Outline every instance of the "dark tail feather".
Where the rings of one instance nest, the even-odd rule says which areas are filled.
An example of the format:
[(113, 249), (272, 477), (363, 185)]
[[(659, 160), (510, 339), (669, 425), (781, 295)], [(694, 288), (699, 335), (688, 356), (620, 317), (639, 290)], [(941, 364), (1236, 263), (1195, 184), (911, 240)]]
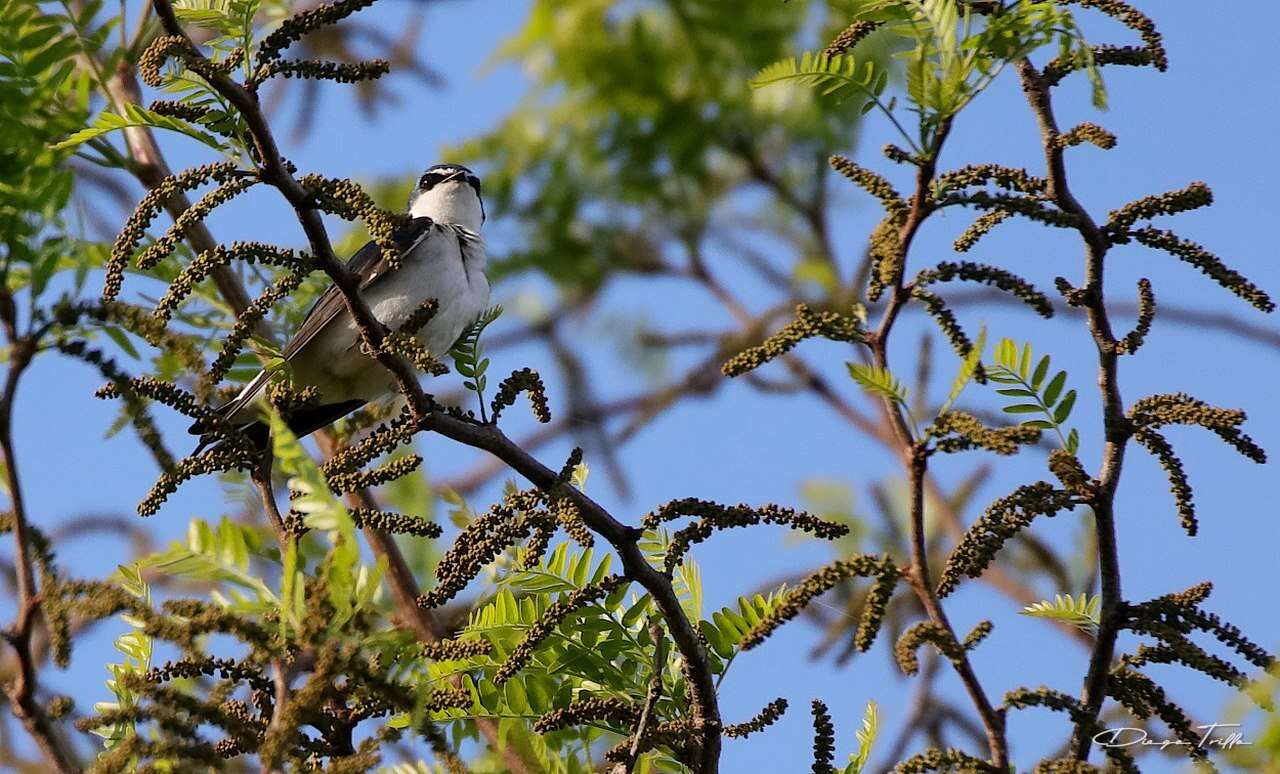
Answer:
[(305, 437), (311, 433), (330, 424), (365, 405), (366, 401), (358, 399), (353, 399), (348, 401), (297, 410), (290, 414), (287, 421), (290, 428), (299, 438)]
[[(328, 425), (365, 405), (366, 401), (357, 399), (344, 402), (294, 410), (287, 418), (288, 427), (296, 435), (301, 438)], [(238, 428), (240, 432), (248, 437), (256, 450), (265, 452), (270, 439), (269, 427), (265, 422), (258, 421)], [(189, 433), (201, 435), (200, 443), (192, 453), (194, 457), (217, 439), (207, 433), (203, 424), (197, 421), (189, 429)]]

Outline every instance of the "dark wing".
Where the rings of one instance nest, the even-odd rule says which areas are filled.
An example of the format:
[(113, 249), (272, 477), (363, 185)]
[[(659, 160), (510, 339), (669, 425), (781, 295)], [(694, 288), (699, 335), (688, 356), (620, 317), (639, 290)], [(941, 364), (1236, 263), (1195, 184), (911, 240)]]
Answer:
[[(308, 343), (332, 320), (346, 308), (338, 287), (331, 285), (314, 304), (297, 331), (282, 352), (287, 361)], [(357, 277), (359, 289), (364, 290), (386, 274), (388, 267), (383, 255), (376, 242), (370, 241), (357, 251), (345, 264), (347, 269)], [(401, 255), (409, 252), (430, 233), (434, 223), (430, 218), (421, 217), (413, 219), (392, 236)], [(238, 396), (216, 410), (224, 416), (231, 416), (256, 397), (267, 376), (265, 371), (257, 376)], [(191, 434), (201, 434), (207, 429), (198, 421), (189, 428)]]
[[(287, 361), (308, 343), (332, 320), (345, 309), (345, 302), (337, 286), (331, 285), (315, 303), (296, 332), (283, 351), (284, 356)], [(364, 290), (386, 274), (389, 267), (376, 242), (370, 241), (357, 251), (346, 263), (346, 268), (356, 276), (359, 289)], [(429, 217), (414, 218), (406, 227), (398, 230), (393, 236), (401, 256), (410, 251), (430, 232), (433, 222)]]

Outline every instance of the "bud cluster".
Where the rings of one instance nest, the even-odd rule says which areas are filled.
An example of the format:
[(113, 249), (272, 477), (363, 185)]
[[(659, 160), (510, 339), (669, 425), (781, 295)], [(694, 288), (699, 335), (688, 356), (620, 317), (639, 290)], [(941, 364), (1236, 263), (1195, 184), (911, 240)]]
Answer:
[(864, 341), (865, 335), (855, 319), (829, 311), (813, 311), (805, 303), (796, 306), (794, 319), (758, 345), (746, 349), (724, 363), (721, 372), (730, 377), (741, 376), (790, 351), (802, 341), (809, 338), (820, 337), (835, 341), (852, 342)]

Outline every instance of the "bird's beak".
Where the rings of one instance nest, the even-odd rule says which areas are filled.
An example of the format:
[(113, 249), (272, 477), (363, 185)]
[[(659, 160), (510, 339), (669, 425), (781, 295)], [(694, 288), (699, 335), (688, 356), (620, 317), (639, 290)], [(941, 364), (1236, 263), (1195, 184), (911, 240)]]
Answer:
[(456, 179), (464, 174), (462, 170), (456, 170), (453, 174), (441, 181), (441, 183), (445, 183)]

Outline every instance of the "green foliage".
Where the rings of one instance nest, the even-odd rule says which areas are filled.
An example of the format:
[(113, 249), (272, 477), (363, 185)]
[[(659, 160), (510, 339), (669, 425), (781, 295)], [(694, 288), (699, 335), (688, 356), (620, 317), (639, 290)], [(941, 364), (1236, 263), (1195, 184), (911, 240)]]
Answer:
[[(1280, 714), (1272, 709), (1265, 714), (1261, 727), (1251, 739), (1252, 744), (1233, 747), (1224, 751), (1226, 760), (1239, 771), (1264, 771), (1267, 766), (1280, 759)], [(1243, 691), (1231, 698), (1222, 717), (1226, 723), (1242, 722), (1258, 707), (1273, 707), (1280, 698), (1280, 665), (1276, 665), (1255, 675)]]
[[(458, 677), (473, 699), (471, 707), (428, 712), (433, 721), (460, 723), (477, 716), (498, 718), (516, 743), (530, 750), (545, 745), (540, 758), (558, 761), (549, 771), (586, 771), (587, 749), (604, 738), (615, 742), (630, 729), (607, 722), (555, 731), (540, 738), (525, 731), (525, 723), (574, 701), (594, 697), (608, 697), (643, 703), (655, 666), (664, 681), (663, 699), (656, 706), (656, 722), (676, 720), (686, 713), (687, 693), (679, 655), (674, 648), (665, 648), (664, 663), (654, 665), (650, 625), (659, 613), (648, 593), (628, 593), (625, 583), (598, 602), (574, 610), (533, 651), (526, 666), (500, 685), (494, 675), (556, 602), (609, 576), (614, 558), (563, 541), (533, 567), (526, 567), (522, 549), (498, 560), (493, 590), (471, 613), (456, 639), (462, 642), (484, 640), (493, 647), (488, 654), (427, 664), (423, 675), (427, 685)], [(723, 680), (745, 634), (784, 599), (787, 588), (740, 598), (735, 606), (715, 611), (708, 620), (697, 617), (703, 594), (698, 567), (688, 558), (674, 572), (674, 585), (681, 602), (708, 640), (712, 670), (718, 681)], [(640, 545), (652, 563), (660, 568), (669, 540), (661, 530), (649, 533)], [(681, 771), (660, 748), (647, 756), (648, 764), (662, 771)], [(394, 723), (407, 726), (415, 721), (403, 716)]]
[[(387, 565), (383, 557), (371, 566), (362, 560), (355, 526), (346, 507), (331, 491), (320, 468), (302, 446), (279, 414), (272, 412), (269, 417), (273, 450), (279, 469), (291, 476), (288, 483), (291, 494), (290, 505), (291, 511), (302, 515), (303, 524), (310, 529), (324, 532), (330, 545), (321, 566), (330, 603), (336, 612), (328, 625), (330, 631), (339, 632), (351, 618), (374, 603)], [(282, 619), (296, 619), (305, 613), (296, 595), (300, 586), (297, 580), (289, 581), (287, 573), (285, 579), (294, 593), (293, 597), (283, 594), (280, 602)]]
[(785, 583), (765, 594), (739, 597), (735, 607), (725, 607), (713, 613), (710, 621), (704, 619), (700, 623), (700, 628), (707, 638), (714, 653), (724, 660), (725, 666), (718, 674), (722, 675), (737, 654), (745, 635), (754, 628), (786, 600), (789, 588)]
[(846, 366), (850, 375), (859, 386), (869, 393), (883, 399), (893, 406), (900, 407), (906, 414), (909, 420), (909, 429), (913, 437), (918, 431), (918, 424), (907, 401), (909, 389), (887, 368), (883, 368), (875, 365), (847, 362)]
[(865, 709), (861, 727), (855, 734), (858, 741), (858, 749), (855, 753), (851, 754), (849, 763), (841, 770), (841, 774), (861, 774), (867, 763), (878, 732), (878, 717), (877, 706), (874, 701), (869, 701)]
[[(861, 102), (783, 89), (752, 90), (747, 83), (761, 68), (795, 50), (817, 25), (829, 31), (844, 21), (837, 3), (784, 3), (773, 0), (679, 0), (667, 3), (570, 2), (536, 0), (524, 26), (499, 52), (499, 62), (520, 64), (530, 76), (533, 91), (494, 131), (461, 145), (453, 155), (485, 169), (486, 205), (521, 228), (511, 253), (491, 255), (491, 278), (536, 269), (563, 286), (592, 291), (618, 275), (653, 270), (674, 233), (701, 242), (719, 228), (741, 229), (746, 219), (736, 194), (752, 189), (751, 168), (762, 161), (781, 183), (807, 192), (813, 182), (813, 160), (843, 148), (857, 123)], [(757, 209), (759, 229), (787, 238), (794, 213), (765, 204)], [(859, 59), (882, 61), (884, 47), (877, 45)]]
[[(483, 162), (494, 209), (522, 224), (521, 249), (495, 260), (496, 274), (539, 269), (585, 306), (608, 279), (625, 272), (679, 273), (668, 263), (683, 254), (697, 273), (703, 251), (744, 233), (780, 239), (796, 249), (794, 266), (774, 271), (783, 292), (827, 293), (866, 324), (866, 309), (842, 285), (836, 259), (804, 226), (823, 221), (827, 154), (850, 141), (861, 115), (879, 107), (921, 156), (936, 155), (951, 119), (985, 89), (1005, 65), (1035, 48), (1056, 43), (1061, 57), (1091, 65), (1091, 55), (1064, 4), (1014, 0), (981, 17), (961, 0), (895, 0), (788, 4), (770, 0), (677, 0), (661, 3), (535, 0), (531, 16), (502, 54), (525, 64), (536, 89), (495, 131), (457, 151)], [(625, 740), (636, 729), (623, 720), (594, 718), (536, 734), (531, 723), (581, 701), (599, 697), (637, 708), (659, 686), (652, 724), (688, 723), (692, 699), (677, 649), (658, 645), (664, 620), (652, 598), (611, 575), (616, 555), (560, 542), (547, 554), (553, 520), (522, 547), (502, 542), (478, 584), (478, 603), (444, 621), (468, 655), (435, 657), (399, 623), (381, 589), (386, 563), (363, 556), (352, 516), (282, 418), (271, 415), (272, 454), (291, 496), (280, 534), (230, 520), (190, 522), (187, 539), (119, 571), (118, 582), (130, 599), (151, 605), (144, 569), (196, 589), (213, 604), (179, 609), (229, 614), (218, 634), (250, 633), (271, 645), (248, 644), (250, 666), (282, 660), (304, 672), (330, 650), (357, 653), (355, 670), (321, 676), (326, 689), (339, 689), (367, 668), (418, 698), (386, 709), (392, 729), (447, 730), (451, 749), (470, 749), (479, 718), (494, 719), (500, 740), (548, 772), (596, 772), (600, 747)], [(107, 68), (135, 63), (137, 51), (102, 52), (119, 20), (95, 21), (102, 3), (92, 0), (61, 16), (19, 0), (0, 8), (0, 23), (17, 33), (0, 41), (0, 99), (14, 116), (33, 105), (33, 119), (0, 126), (0, 191), (5, 287), (39, 297), (59, 271), (74, 269), (78, 279), (102, 262), (103, 248), (69, 237), (60, 221), (71, 199), (70, 155), (104, 167), (127, 167), (116, 131), (141, 126), (181, 133), (248, 167), (253, 161), (243, 119), (178, 60), (165, 67), (160, 88), (175, 99), (163, 109), (111, 104), (86, 128), (91, 93), (103, 76), (69, 65), (86, 51)], [(1014, 399), (1007, 413), (1044, 415), (1023, 423), (1054, 431), (1072, 453), (1079, 437), (1065, 428), (1076, 397), (1045, 355), (1032, 369), (1031, 347), (1001, 341), (993, 365), (982, 367), (985, 328), (961, 364), (942, 411), (950, 409), (970, 381), (985, 373)], [(717, 687), (751, 633), (799, 595), (785, 585), (704, 615), (701, 568), (686, 556), (669, 574), (680, 608), (705, 638)], [(199, 44), (215, 63), (243, 55), (243, 74), (256, 74), (253, 49), (263, 20), (279, 18), (288, 4), (274, 0), (179, 0), (175, 11), (182, 22), (205, 31)], [(143, 707), (126, 683), (150, 667), (153, 644), (142, 620), (130, 616), (108, 686), (117, 698), (98, 712)], [(488, 360), (480, 339), (502, 310), (496, 306), (470, 325), (450, 352), (484, 419)], [(852, 17), (881, 23), (882, 32), (862, 42), (856, 55), (784, 57), (817, 30), (841, 26)], [(1031, 605), (1023, 613), (1096, 629), (1101, 598), (1084, 595)], [(889, 369), (849, 363), (850, 376), (864, 389), (907, 413), (907, 389)], [(196, 290), (204, 304), (176, 315), (176, 323), (211, 341), (232, 316), (217, 295)], [(394, 481), (386, 493), (402, 511), (430, 508), (434, 495), (421, 478)], [(845, 774), (863, 772), (878, 731), (876, 704), (869, 702)], [(660, 737), (635, 770), (684, 771), (673, 740)], [(638, 543), (652, 567), (664, 571), (673, 541), (665, 530), (651, 530)], [(135, 361), (143, 355), (122, 325), (86, 326), (70, 332), (102, 335)], [(272, 310), (275, 322), (294, 323), (326, 280), (317, 277), (297, 298)], [(151, 719), (110, 722), (97, 730), (112, 747), (125, 742)], [(480, 519), (457, 493), (443, 491), (453, 524), (463, 527)], [(166, 282), (194, 257), (182, 247), (149, 275)], [(903, 67), (905, 110), (886, 95), (894, 75), (890, 47)], [(415, 572), (431, 569), (436, 550), (421, 539), (410, 558)], [(468, 762), (476, 772), (503, 769), (492, 748)], [(151, 364), (174, 381), (186, 372), (163, 352)], [(260, 367), (255, 356), (243, 354), (231, 376), (245, 379)], [(428, 703), (454, 686), (465, 693), (462, 707)], [(177, 687), (203, 699), (211, 681), (188, 680)], [(570, 485), (584, 490), (589, 472), (584, 462), (571, 470)], [(282, 364), (266, 339), (257, 342), (271, 369)], [(904, 509), (890, 502), (885, 515), (894, 533)], [(274, 270), (253, 266), (252, 282), (267, 285)], [(585, 604), (566, 604), (603, 583), (609, 585)], [(414, 774), (439, 769), (421, 762), (393, 769)], [(917, 115), (914, 133), (898, 124), (899, 112)], [(811, 90), (749, 88), (790, 82)], [(183, 647), (201, 651), (211, 639), (202, 635)], [(875, 538), (896, 552), (899, 534)], [(194, 621), (167, 608), (170, 625)], [(850, 498), (835, 505), (855, 522)]]
[(946, 414), (958, 399), (967, 385), (977, 374), (982, 355), (985, 350), (986, 329), (984, 325), (980, 330), (976, 341), (962, 361), (947, 398), (939, 410), (938, 415)]
[[(89, 144), (104, 155), (91, 160), (103, 167), (124, 167), (124, 156), (103, 141), (111, 133), (131, 127), (142, 126), (180, 134), (198, 142), (222, 156), (241, 161), (249, 169), (253, 158), (243, 119), (235, 109), (200, 76), (177, 62), (160, 72), (160, 90), (179, 107), (192, 114), (181, 117), (164, 114), (133, 103), (112, 99), (89, 125), (81, 128), (52, 146), (53, 150), (73, 149)], [(253, 47), (264, 16), (280, 17), (291, 5), (285, 0), (185, 0), (175, 4), (175, 13), (181, 22), (208, 31), (200, 46), (213, 66), (230, 68), (233, 58), (242, 58), (242, 72), (247, 75), (254, 71)], [(78, 43), (88, 56), (102, 48), (111, 30), (120, 20), (114, 19), (93, 29), (86, 19), (102, 7), (99, 1), (88, 4), (82, 18), (71, 17), (60, 22), (77, 30)], [(116, 57), (129, 56), (136, 62), (141, 51), (118, 49), (109, 57), (104, 69), (94, 72), (95, 85), (100, 92), (108, 91), (104, 80)], [(137, 41), (144, 43), (152, 38), (142, 35)]]
[[(115, 647), (124, 657), (122, 662), (107, 664), (112, 676), (105, 684), (116, 698), (114, 702), (98, 702), (93, 706), (96, 712), (133, 707), (137, 698), (125, 683), (126, 676), (145, 673), (151, 667), (153, 646), (152, 640), (143, 630), (143, 622), (128, 614), (120, 616), (132, 628), (115, 639)], [(142, 575), (143, 564), (119, 565), (114, 578), (121, 588), (133, 598), (147, 605), (151, 604), (151, 592)], [(127, 737), (136, 733), (136, 724), (125, 720), (120, 720), (109, 726), (92, 729), (92, 733), (102, 738), (105, 747), (110, 750)]]
[(134, 126), (144, 126), (172, 131), (182, 134), (220, 152), (230, 151), (230, 146), (220, 141), (213, 135), (197, 128), (190, 122), (159, 114), (137, 105), (128, 104), (124, 106), (124, 116), (108, 111), (102, 112), (89, 127), (76, 132), (64, 140), (51, 147), (56, 150), (76, 147), (92, 139), (100, 137), (111, 132)]
[(450, 351), (457, 371), (465, 378), (464, 387), (476, 393), (482, 419), (486, 417), (484, 391), (487, 385), (487, 371), (489, 364), (489, 358), (485, 357), (481, 337), (486, 328), (501, 316), (503, 310), (500, 305), (495, 305), (484, 312), (465, 329)]
[[(501, 684), (494, 683), (494, 675), (514, 649), (556, 601), (588, 585), (601, 582), (609, 573), (613, 557), (607, 554), (598, 560), (591, 549), (575, 552), (570, 543), (562, 543), (532, 569), (511, 569), (497, 577), (493, 595), (469, 614), (466, 625), (456, 638), (461, 641), (482, 639), (492, 644), (492, 653), (456, 661), (435, 662), (426, 666), (425, 679), (434, 682), (457, 675), (472, 698), (471, 708), (431, 712), (432, 718), (445, 721), (481, 716), (503, 719), (503, 728), (518, 744), (531, 745), (535, 739), (518, 720), (528, 721), (586, 695), (610, 695), (642, 702), (647, 687), (648, 673), (644, 666), (652, 658), (646, 647), (650, 603), (647, 597), (634, 598), (628, 605), (625, 584), (599, 603), (574, 610), (534, 651), (525, 668)], [(548, 760), (561, 759), (550, 771), (582, 771), (588, 745), (606, 734), (603, 728), (583, 728), (555, 732), (545, 741)]]
[(995, 362), (983, 367), (991, 382), (1013, 386), (997, 389), (998, 394), (1019, 400), (1004, 407), (1003, 412), (1015, 415), (1040, 414), (1045, 418), (1023, 420), (1021, 424), (1042, 429), (1051, 429), (1055, 431), (1063, 448), (1070, 454), (1076, 454), (1080, 437), (1074, 427), (1064, 434), (1064, 425), (1068, 420), (1076, 400), (1076, 390), (1063, 391), (1068, 377), (1066, 371), (1058, 371), (1051, 379), (1047, 379), (1050, 371), (1051, 357), (1043, 355), (1032, 370), (1032, 346), (1026, 342), (1020, 350), (1012, 339), (1004, 338), (995, 346), (994, 354)]
[(251, 567), (250, 560), (253, 555), (262, 555), (264, 551), (262, 536), (255, 528), (236, 524), (225, 518), (215, 527), (200, 519), (194, 519), (189, 523), (186, 543), (174, 543), (169, 550), (142, 558), (137, 564), (138, 568), (152, 569), (173, 578), (214, 584), (213, 599), (221, 605), (243, 610), (255, 609), (266, 610), (274, 609), (278, 603), (276, 596)]
[[(680, 564), (675, 567), (672, 572), (673, 588), (686, 614), (693, 622), (701, 618), (702, 602), (701, 569), (692, 558), (686, 555)], [(667, 553), (671, 545), (671, 535), (665, 528), (647, 532), (638, 542), (638, 546), (654, 569), (665, 570)]]
[[(256, 31), (255, 22), (264, 0), (181, 0), (175, 4), (175, 13), (183, 24), (200, 28), (217, 34), (227, 41), (251, 51)], [(282, 3), (269, 1), (266, 5), (284, 7)], [(245, 72), (251, 72), (252, 59), (245, 66)]]
[[(687, 553), (672, 572), (673, 588), (689, 620), (696, 622), (711, 646), (712, 663), (712, 671), (722, 680), (738, 651), (744, 635), (781, 601), (787, 588), (786, 583), (764, 596), (757, 594), (738, 598), (736, 608), (726, 607), (712, 614), (709, 620), (703, 618), (703, 590), (701, 568)], [(670, 535), (665, 528), (647, 532), (638, 544), (653, 567), (663, 570), (671, 543)]]
[(888, 82), (888, 72), (878, 67), (876, 62), (870, 60), (859, 63), (852, 55), (828, 56), (820, 53), (806, 52), (800, 59), (786, 58), (763, 69), (751, 82), (751, 86), (758, 87), (792, 81), (813, 87), (823, 94), (847, 98), (851, 92), (863, 95), (873, 100), (882, 93)]
[[(270, 415), (273, 451), (278, 468), (289, 476), (290, 510), (300, 517), (303, 525), (326, 536), (327, 550), (315, 540), (292, 541), (281, 550), (262, 528), (222, 519), (216, 526), (198, 518), (190, 521), (186, 541), (137, 560), (136, 567), (207, 587), (210, 598), (221, 607), (237, 613), (278, 618), (282, 637), (302, 628), (306, 608), (305, 585), (308, 565), (319, 570), (334, 614), (326, 624), (332, 633), (340, 633), (353, 616), (376, 605), (385, 568), (383, 560), (370, 564), (361, 558), (355, 526), (345, 506), (330, 490), (319, 467), (276, 413)], [(272, 590), (265, 579), (279, 574), (279, 590)]]
[(579, 490), (585, 492), (588, 478), (590, 474), (590, 468), (587, 462), (583, 461), (574, 466), (573, 470), (570, 475), (570, 483)]
[[(905, 94), (913, 111), (919, 115), (918, 133), (913, 137), (894, 116), (894, 100), (881, 101), (889, 73), (880, 65), (856, 63), (851, 55), (829, 57), (819, 52), (807, 52), (798, 60), (787, 57), (765, 68), (753, 83), (758, 86), (790, 80), (810, 86), (826, 94), (854, 91), (868, 97), (861, 109), (865, 112), (877, 106), (887, 115), (915, 152), (932, 155), (946, 123), (992, 83), (1005, 65), (1055, 40), (1064, 56), (1092, 58), (1070, 12), (1054, 4), (1027, 0), (1002, 5), (1000, 11), (976, 20), (968, 4), (957, 0), (873, 0), (859, 4), (850, 21), (881, 22), (888, 38), (910, 44), (895, 54), (905, 73)], [(1095, 102), (1105, 102), (1100, 79), (1094, 77)]]
[(890, 111), (879, 99), (889, 82), (889, 72), (875, 60), (859, 60), (851, 55), (828, 56), (822, 53), (806, 52), (798, 59), (793, 57), (785, 58), (764, 68), (749, 82), (756, 88), (780, 83), (793, 82), (815, 88), (820, 94), (846, 99), (856, 95), (866, 99), (859, 111), (865, 113), (876, 107)]
[(1100, 624), (1101, 595), (1091, 596), (1082, 592), (1077, 599), (1069, 595), (1056, 594), (1053, 601), (1041, 601), (1023, 608), (1020, 614), (1035, 617), (1044, 618), (1068, 624), (1094, 634)]
[(908, 392), (907, 388), (886, 368), (858, 363), (848, 362), (846, 367), (850, 375), (863, 389), (894, 404), (905, 405), (907, 400)]
[[(89, 25), (102, 3), (89, 3), (72, 15), (46, 10), (29, 0), (13, 0), (0, 6), (0, 69), (0, 111), (15, 120), (0, 121), (0, 278), (11, 294), (28, 288), (32, 302), (46, 290), (52, 277), (60, 271), (73, 268), (82, 279), (92, 257), (67, 230), (62, 218), (72, 196), (74, 176), (65, 163), (70, 153), (49, 146), (57, 138), (81, 126), (88, 114), (91, 84), (89, 77), (77, 71), (74, 62), (82, 43), (64, 32), (66, 26)], [(112, 27), (106, 23), (87, 45), (98, 46)]]

